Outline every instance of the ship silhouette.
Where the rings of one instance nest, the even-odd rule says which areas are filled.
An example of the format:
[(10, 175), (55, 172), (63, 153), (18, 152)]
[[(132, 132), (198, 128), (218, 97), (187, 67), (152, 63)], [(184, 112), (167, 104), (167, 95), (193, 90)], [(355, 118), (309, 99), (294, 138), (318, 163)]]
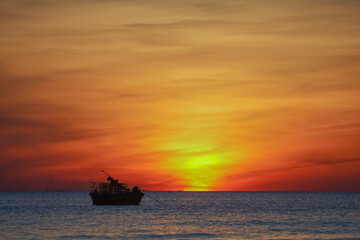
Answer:
[(131, 191), (126, 183), (119, 183), (117, 178), (116, 180), (103, 170), (100, 171), (104, 173), (108, 176), (106, 182), (98, 182), (90, 181), (90, 187), (91, 191), (89, 194), (92, 199), (94, 205), (139, 205), (141, 200), (144, 195), (138, 187), (134, 186)]

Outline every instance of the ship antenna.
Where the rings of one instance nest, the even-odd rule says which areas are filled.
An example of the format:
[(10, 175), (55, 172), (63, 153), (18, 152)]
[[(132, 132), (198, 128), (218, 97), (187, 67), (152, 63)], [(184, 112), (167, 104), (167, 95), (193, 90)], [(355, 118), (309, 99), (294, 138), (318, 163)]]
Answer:
[(108, 181), (114, 181), (116, 180), (103, 170), (100, 171), (102, 172), (108, 176)]
[(103, 170), (100, 171), (102, 172), (108, 176), (111, 177), (110, 175)]

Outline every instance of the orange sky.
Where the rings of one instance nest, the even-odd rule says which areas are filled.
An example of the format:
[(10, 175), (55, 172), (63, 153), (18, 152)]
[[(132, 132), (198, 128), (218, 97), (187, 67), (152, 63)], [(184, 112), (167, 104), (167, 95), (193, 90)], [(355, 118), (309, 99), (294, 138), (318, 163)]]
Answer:
[(68, 190), (89, 190), (88, 179), (106, 179), (100, 170), (105, 170), (121, 181), (139, 185), (144, 190), (281, 190), (360, 191), (360, 1), (277, 1), (153, 0), (126, 1), (86, 0), (72, 1), (50, 0), (24, 1), (2, 0), (0, 6), (0, 190), (43, 190), (50, 187), (53, 179), (56, 187)]

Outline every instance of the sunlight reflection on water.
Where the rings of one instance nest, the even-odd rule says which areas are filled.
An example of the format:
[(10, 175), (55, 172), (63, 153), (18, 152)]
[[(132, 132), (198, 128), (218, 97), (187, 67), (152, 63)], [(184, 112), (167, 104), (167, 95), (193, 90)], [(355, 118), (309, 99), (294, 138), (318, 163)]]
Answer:
[(360, 238), (360, 193), (313, 193), (253, 192), (146, 192), (159, 202), (145, 195), (140, 206), (93, 206), (87, 192), (0, 192), (0, 239), (97, 239), (142, 238), (173, 238), (177, 239), (200, 238), (235, 238), (240, 239), (267, 238), (311, 239), (316, 238), (351, 238), (356, 239)]

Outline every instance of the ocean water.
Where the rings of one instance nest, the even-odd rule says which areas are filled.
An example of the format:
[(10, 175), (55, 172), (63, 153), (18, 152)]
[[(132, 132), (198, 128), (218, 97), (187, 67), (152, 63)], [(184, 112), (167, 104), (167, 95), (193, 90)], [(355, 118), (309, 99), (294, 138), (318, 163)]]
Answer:
[(0, 239), (137, 239), (282, 239), (360, 239), (360, 193), (288, 192), (146, 192), (140, 206), (94, 206), (87, 192), (0, 192)]

